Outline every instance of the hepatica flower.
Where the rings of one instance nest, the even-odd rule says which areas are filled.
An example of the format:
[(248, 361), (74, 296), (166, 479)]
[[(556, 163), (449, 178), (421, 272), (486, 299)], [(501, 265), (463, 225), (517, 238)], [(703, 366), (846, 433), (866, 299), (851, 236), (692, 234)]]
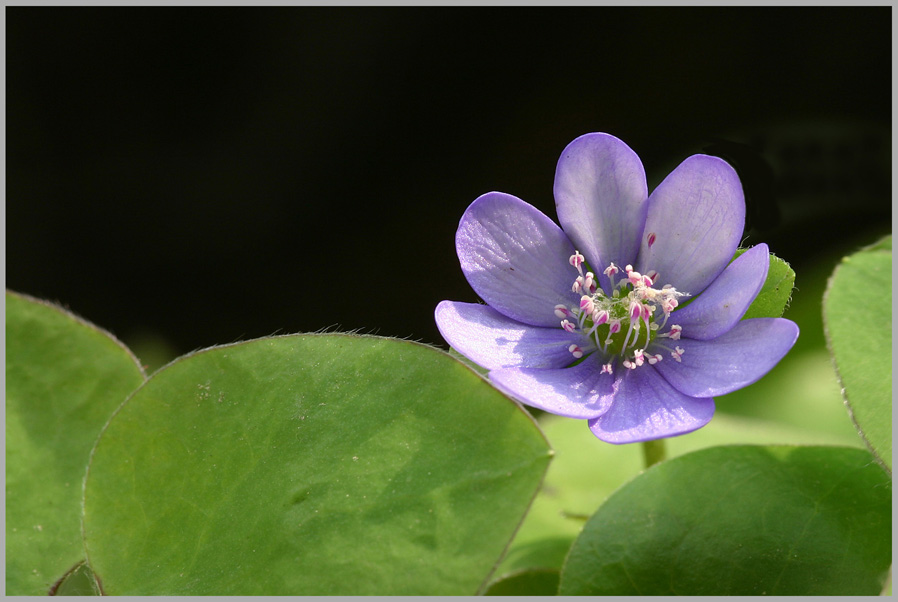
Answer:
[(442, 301), (434, 312), (440, 332), (452, 347), (489, 371), (488, 378), (499, 389), (523, 403), (559, 415), (586, 420), (597, 438), (612, 443), (638, 442), (684, 434), (708, 424), (715, 410), (714, 397), (747, 386), (762, 377), (790, 350), (799, 335), (797, 325), (783, 318), (741, 319), (765, 282), (769, 263), (767, 245), (756, 245), (731, 262), (744, 228), (745, 202), (736, 172), (720, 158), (703, 155), (689, 156), (649, 196), (642, 162), (630, 148), (613, 136), (595, 133), (576, 138), (564, 151), (557, 165), (554, 192), (560, 228), (539, 210), (512, 195), (492, 191), (476, 199), (462, 216), (456, 237), (456, 248), (465, 277), (487, 305)]

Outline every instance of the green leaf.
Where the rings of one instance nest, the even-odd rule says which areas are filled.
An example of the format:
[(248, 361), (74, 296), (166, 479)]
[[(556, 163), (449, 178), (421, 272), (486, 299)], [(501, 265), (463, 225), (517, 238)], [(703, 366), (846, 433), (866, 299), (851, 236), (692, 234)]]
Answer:
[(6, 300), (6, 595), (46, 595), (53, 584), (84, 557), (80, 532), (81, 487), (90, 451), (101, 429), (113, 412), (144, 380), (143, 372), (133, 355), (110, 335), (57, 306), (7, 291)]
[[(499, 575), (530, 568), (559, 569), (572, 544), (587, 520), (611, 494), (643, 469), (642, 444), (612, 445), (598, 440), (588, 429), (585, 421), (546, 415), (540, 418), (540, 423), (555, 452), (543, 485), (498, 571)], [(850, 429), (816, 430), (754, 418), (728, 415), (719, 411), (707, 426), (686, 435), (665, 439), (668, 458), (715, 445), (739, 443), (764, 444), (831, 444), (864, 446)]]
[(849, 413), (863, 439), (879, 462), (883, 464), (891, 475), (892, 459), (892, 316), (892, 267), (891, 236), (864, 250), (844, 258), (831, 277), (823, 301), (824, 327), (828, 345), (842, 389), (842, 394)]
[(557, 594), (559, 581), (559, 571), (554, 569), (530, 569), (506, 575), (492, 583), (484, 594), (490, 596), (551, 596)]
[(171, 363), (153, 375), (118, 412), (98, 442), (86, 481), (84, 522), (88, 560), (108, 595), (258, 595), (473, 594), (483, 587), (525, 513), (544, 474), (551, 453), (533, 418), (470, 370), (441, 351), (408, 341), (347, 335), (298, 335), (262, 339), (198, 352)]
[[(766, 317), (781, 317), (790, 301), (795, 282), (795, 273), (787, 262), (769, 253), (770, 262), (767, 277), (758, 295), (748, 309), (743, 319)], [(748, 249), (738, 249), (734, 255), (735, 259)]]
[(830, 447), (778, 447), (730, 446), (704, 449), (656, 465), (613, 494), (592, 517), (573, 546), (561, 574), (559, 595), (879, 595), (891, 565), (891, 480), (866, 450)]

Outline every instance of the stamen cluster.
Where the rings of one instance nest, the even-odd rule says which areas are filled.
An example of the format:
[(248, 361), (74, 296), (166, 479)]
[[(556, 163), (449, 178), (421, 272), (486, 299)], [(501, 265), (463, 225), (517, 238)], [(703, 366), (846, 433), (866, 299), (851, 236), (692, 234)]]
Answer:
[[(600, 287), (593, 272), (584, 270), (585, 258), (576, 250), (568, 261), (579, 273), (572, 285), (572, 292), (581, 294), (579, 306), (556, 305), (554, 309), (563, 329), (571, 333), (579, 331), (590, 337), (607, 361), (602, 368), (601, 373), (612, 373), (614, 355), (622, 358), (621, 364), (628, 369), (635, 369), (645, 363), (652, 365), (662, 360), (664, 356), (646, 352), (646, 348), (657, 337), (679, 340), (682, 328), (674, 323), (666, 332), (658, 334), (666, 325), (670, 315), (678, 305), (678, 298), (686, 295), (668, 284), (659, 289), (653, 287), (658, 273), (651, 271), (644, 275), (634, 271), (631, 265), (624, 266), (626, 277), (615, 283), (615, 277), (621, 271), (613, 262), (602, 272), (610, 281), (610, 296)], [(582, 358), (586, 352), (574, 342), (568, 349), (576, 360)], [(669, 350), (673, 359), (680, 361), (684, 350), (678, 346)], [(654, 322), (657, 316), (661, 323)]]

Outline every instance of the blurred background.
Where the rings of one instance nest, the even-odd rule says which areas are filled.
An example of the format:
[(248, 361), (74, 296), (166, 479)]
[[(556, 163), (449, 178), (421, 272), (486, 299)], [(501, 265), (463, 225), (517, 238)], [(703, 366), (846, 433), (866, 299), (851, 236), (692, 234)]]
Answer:
[[(805, 395), (830, 396), (845, 421), (823, 340), (820, 305), (826, 278), (841, 257), (891, 231), (891, 7), (837, 8), (513, 8), (287, 7), (269, 8), (7, 7), (6, 274), (8, 288), (58, 302), (123, 339), (151, 369), (192, 349), (273, 334), (335, 329), (402, 337), (445, 346), (432, 319), (439, 300), (477, 301), (454, 256), (454, 232), (465, 207), (480, 194), (497, 189), (521, 197), (556, 219), (552, 191), (555, 163), (566, 144), (583, 133), (603, 130), (624, 140), (644, 161), (650, 190), (686, 156), (699, 152), (718, 154), (738, 167), (748, 199), (747, 245), (765, 242), (799, 274), (790, 312), (803, 333), (780, 380)], [(735, 398), (718, 406), (734, 412), (761, 413), (771, 408)], [(808, 421), (806, 406), (790, 405), (794, 422)]]

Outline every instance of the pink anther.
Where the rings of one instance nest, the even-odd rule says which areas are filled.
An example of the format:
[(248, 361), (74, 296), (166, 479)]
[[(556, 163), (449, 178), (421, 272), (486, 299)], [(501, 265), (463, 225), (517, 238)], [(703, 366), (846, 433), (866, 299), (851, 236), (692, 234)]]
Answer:
[(592, 314), (595, 308), (594, 302), (590, 296), (582, 295), (580, 302), (580, 309), (588, 314)]
[(572, 332), (575, 330), (576, 326), (575, 324), (566, 319), (561, 321), (561, 325), (564, 330), (568, 332)]
[(619, 268), (612, 262), (603, 272), (603, 274), (609, 277), (618, 273), (619, 273)]
[(574, 254), (569, 258), (569, 262), (571, 265), (579, 270), (583, 263), (584, 263), (585, 259), (583, 255), (579, 253), (576, 249)]
[(682, 331), (682, 327), (676, 324), (671, 326), (669, 332), (661, 336), (667, 337), (673, 340), (680, 340), (680, 335)]
[(569, 345), (569, 351), (574, 357), (578, 359), (583, 357), (583, 351), (580, 347), (575, 344)]
[(606, 323), (609, 319), (610, 315), (607, 310), (602, 310), (596, 309), (593, 313), (592, 317), (593, 321), (596, 325), (601, 325)]
[(607, 363), (602, 366), (600, 373), (601, 374), (607, 373), (608, 374), (612, 374), (612, 365), (611, 363)]
[(644, 350), (640, 349), (634, 350), (634, 361), (637, 366), (643, 366), (645, 359), (644, 354)]
[(648, 234), (647, 239), (647, 243), (649, 248), (651, 248), (656, 240), (656, 236), (654, 232), (652, 232)]
[(644, 304), (640, 304), (641, 306), (641, 316), (643, 320), (648, 321), (651, 315), (651, 310), (649, 306)]
[(678, 362), (681, 362), (681, 358), (685, 350), (678, 346), (677, 346), (674, 351), (671, 352), (671, 356)]
[(571, 317), (571, 313), (566, 306), (562, 305), (563, 304), (559, 304), (554, 307), (554, 312), (557, 317), (561, 319), (567, 318)]
[(668, 298), (663, 301), (662, 305), (662, 309), (665, 314), (669, 314), (679, 305), (678, 301), (674, 298)]
[(662, 360), (663, 358), (661, 354), (657, 354), (653, 355), (651, 354), (647, 354), (646, 356), (648, 361), (650, 365), (653, 365)]
[(629, 307), (629, 314), (631, 320), (638, 320), (642, 314), (642, 310), (643, 304), (633, 301)]
[(596, 290), (595, 277), (592, 272), (587, 272), (585, 276), (583, 285), (584, 289), (593, 294)]

